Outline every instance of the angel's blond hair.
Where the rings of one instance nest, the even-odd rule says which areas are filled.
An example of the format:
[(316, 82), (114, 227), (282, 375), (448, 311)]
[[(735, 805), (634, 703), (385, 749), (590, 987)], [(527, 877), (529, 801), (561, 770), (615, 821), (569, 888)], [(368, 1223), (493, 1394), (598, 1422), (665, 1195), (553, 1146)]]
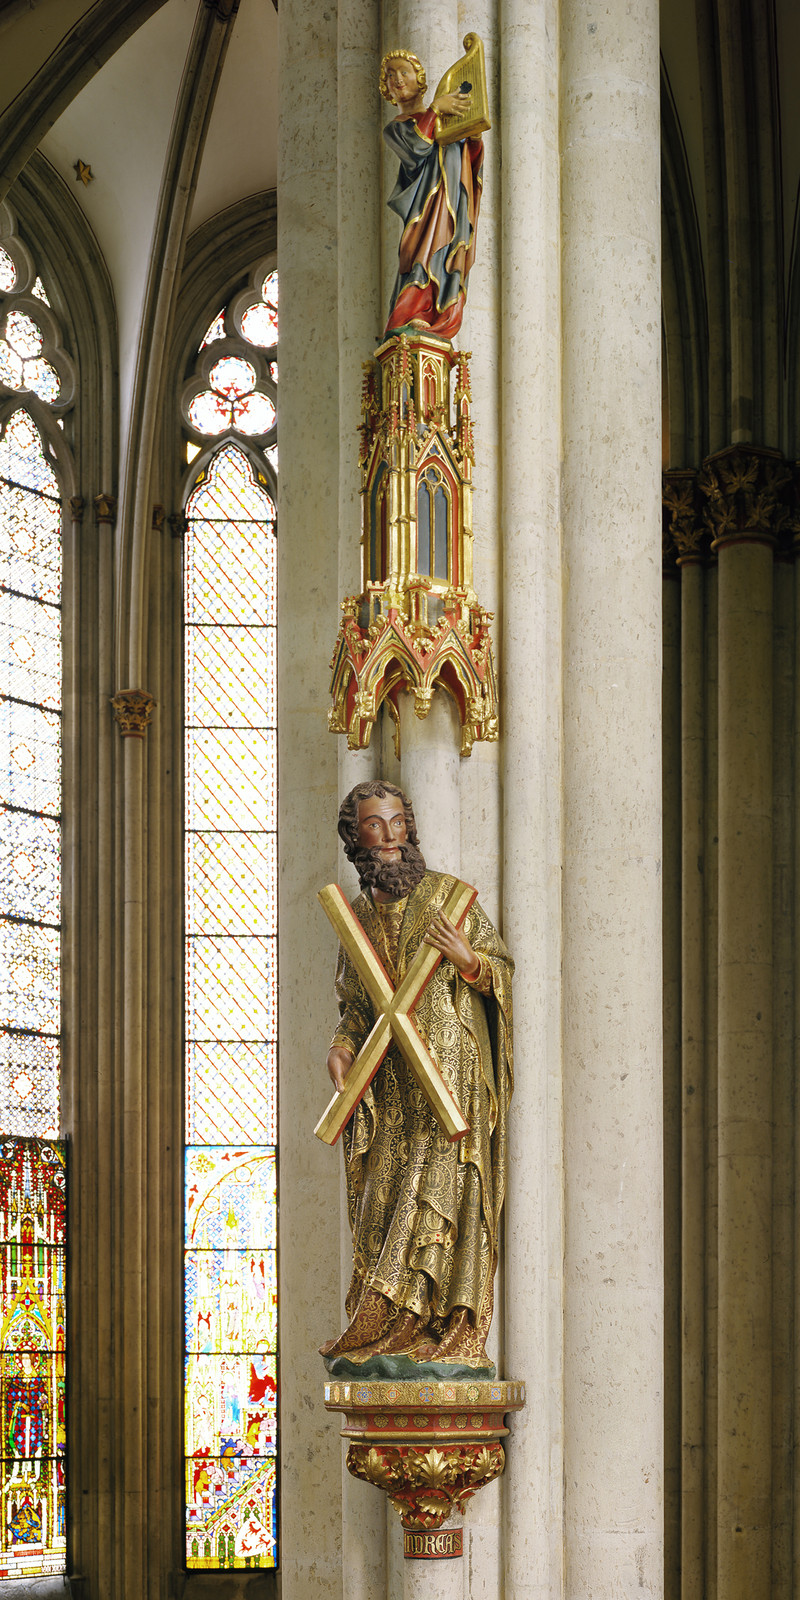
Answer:
[(424, 93), (427, 88), (427, 79), (425, 70), (418, 56), (414, 52), (397, 48), (386, 53), (381, 62), (379, 74), (379, 87), (381, 95), (392, 104), (396, 103), (388, 91), (386, 75), (389, 61), (399, 59), (409, 62), (416, 70), (419, 90)]

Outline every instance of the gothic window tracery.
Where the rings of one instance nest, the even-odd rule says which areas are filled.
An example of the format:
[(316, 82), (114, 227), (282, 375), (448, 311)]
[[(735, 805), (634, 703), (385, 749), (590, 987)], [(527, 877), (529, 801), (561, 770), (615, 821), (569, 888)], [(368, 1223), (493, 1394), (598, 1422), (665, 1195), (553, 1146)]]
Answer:
[(209, 432), (189, 471), (184, 576), (186, 821), (186, 1026), (185, 1351), (186, 1555), (187, 1568), (273, 1567), (277, 1564), (277, 1329), (276, 1092), (277, 1086), (276, 585), (275, 422), (277, 363), (277, 273), (262, 267), (246, 290), (213, 320), (200, 348), (198, 369), (181, 396), (184, 425), (191, 446)]
[(65, 1148), (59, 1139), (61, 1039), (61, 497), (52, 422), (70, 406), (74, 388), (72, 362), (61, 347), (58, 325), (8, 206), (0, 207), (0, 740), (0, 848), (2, 968), (0, 1034), (0, 1577), (35, 1577), (64, 1571), (66, 1554), (65, 1495)]

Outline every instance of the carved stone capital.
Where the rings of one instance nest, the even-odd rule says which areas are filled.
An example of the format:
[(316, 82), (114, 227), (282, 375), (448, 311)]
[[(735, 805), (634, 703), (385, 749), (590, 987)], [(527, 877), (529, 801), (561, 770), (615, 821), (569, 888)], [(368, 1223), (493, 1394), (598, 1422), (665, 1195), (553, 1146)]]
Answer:
[(187, 519), (184, 512), (174, 512), (170, 514), (168, 520), (171, 534), (173, 538), (183, 538), (187, 531)]
[(787, 539), (791, 544), (792, 553), (796, 555), (800, 552), (800, 461), (794, 461), (792, 465), (792, 480), (791, 507), (786, 531)]
[(153, 531), (160, 532), (163, 528), (166, 516), (165, 506), (159, 504), (154, 504), (152, 508), (152, 517), (151, 524)]
[(107, 494), (101, 493), (94, 497), (93, 503), (95, 512), (95, 519), (97, 523), (111, 523), (115, 522), (117, 505), (116, 498)]
[(155, 700), (147, 691), (136, 689), (129, 689), (117, 693), (110, 701), (122, 737), (144, 738), (156, 704)]
[(694, 468), (666, 470), (662, 475), (662, 552), (665, 576), (675, 572), (681, 565), (707, 560), (710, 554), (710, 540), (703, 516), (703, 505), (698, 486), (698, 473)]
[(70, 497), (69, 504), (70, 519), (74, 522), (81, 522), (83, 518), (85, 507), (85, 499), (81, 496)]
[(715, 549), (736, 542), (760, 542), (775, 547), (785, 531), (790, 515), (790, 500), (787, 491), (791, 483), (791, 469), (779, 451), (752, 445), (736, 444), (716, 453), (704, 462), (699, 477), (699, 487), (706, 500), (704, 516)]

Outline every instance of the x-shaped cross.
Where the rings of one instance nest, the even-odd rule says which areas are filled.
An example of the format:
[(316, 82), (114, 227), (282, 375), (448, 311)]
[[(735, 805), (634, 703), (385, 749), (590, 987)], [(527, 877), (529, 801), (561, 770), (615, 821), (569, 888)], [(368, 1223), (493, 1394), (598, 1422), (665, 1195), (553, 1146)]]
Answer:
[[(410, 1015), (444, 955), (434, 947), (422, 942), (401, 984), (394, 990), (388, 975), (369, 938), (338, 885), (333, 884), (319, 891), (318, 897), (377, 1012), (376, 1022), (350, 1067), (342, 1091), (336, 1092), (314, 1131), (323, 1142), (333, 1146), (372, 1081), (392, 1041), (398, 1046), (448, 1140), (455, 1143), (470, 1128)], [(477, 890), (457, 880), (440, 910), (458, 929), (478, 895)]]

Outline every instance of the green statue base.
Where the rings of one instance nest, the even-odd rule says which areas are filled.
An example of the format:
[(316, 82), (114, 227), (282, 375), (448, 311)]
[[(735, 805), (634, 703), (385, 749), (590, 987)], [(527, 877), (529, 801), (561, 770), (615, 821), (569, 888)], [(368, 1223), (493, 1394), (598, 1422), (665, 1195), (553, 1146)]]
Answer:
[(326, 1369), (331, 1376), (338, 1379), (395, 1380), (424, 1380), (436, 1382), (451, 1382), (455, 1380), (494, 1380), (497, 1371), (493, 1364), (471, 1366), (459, 1361), (417, 1362), (406, 1354), (376, 1354), (362, 1363), (353, 1362), (345, 1356), (323, 1358)]

